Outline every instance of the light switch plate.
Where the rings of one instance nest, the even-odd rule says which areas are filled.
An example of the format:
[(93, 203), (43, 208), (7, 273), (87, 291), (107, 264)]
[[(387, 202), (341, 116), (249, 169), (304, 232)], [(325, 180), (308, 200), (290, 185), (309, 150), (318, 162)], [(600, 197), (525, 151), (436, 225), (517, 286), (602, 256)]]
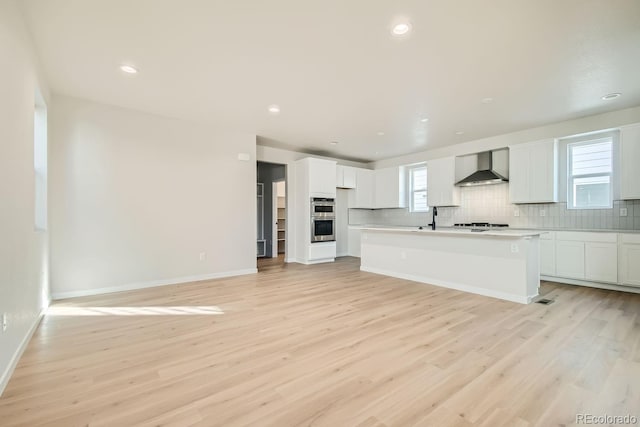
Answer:
[(514, 212), (514, 217), (518, 217), (520, 216), (520, 212), (519, 209), (515, 209)]
[(626, 208), (620, 208), (620, 216), (622, 217), (626, 217), (628, 214), (628, 209)]

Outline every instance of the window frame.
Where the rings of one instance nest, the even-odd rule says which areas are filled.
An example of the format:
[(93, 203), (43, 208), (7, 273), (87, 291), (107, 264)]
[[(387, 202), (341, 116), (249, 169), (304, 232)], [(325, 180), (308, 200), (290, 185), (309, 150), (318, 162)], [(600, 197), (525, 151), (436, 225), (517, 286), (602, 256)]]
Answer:
[[(416, 213), (422, 213), (429, 212), (430, 208), (428, 201), (428, 193), (427, 170), (427, 163), (418, 163), (420, 164), (415, 164), (408, 167), (409, 201), (409, 212)], [(425, 185), (424, 189), (414, 189), (414, 174), (416, 171), (424, 169), (425, 177)], [(423, 193), (424, 191), (426, 203), (426, 209), (415, 209), (415, 194), (418, 192)]]
[[(572, 210), (613, 209), (615, 169), (615, 140), (613, 136), (609, 135), (605, 136), (599, 135), (594, 137), (590, 138), (586, 138), (567, 143), (566, 153), (567, 155), (567, 171), (566, 175), (567, 191), (567, 209)], [(608, 142), (611, 148), (611, 168), (609, 172), (605, 172), (586, 174), (573, 174), (573, 148), (582, 146), (586, 146), (603, 143)], [(608, 177), (609, 181), (608, 204), (595, 206), (577, 206), (574, 202), (574, 180), (582, 178), (596, 178), (598, 177)]]

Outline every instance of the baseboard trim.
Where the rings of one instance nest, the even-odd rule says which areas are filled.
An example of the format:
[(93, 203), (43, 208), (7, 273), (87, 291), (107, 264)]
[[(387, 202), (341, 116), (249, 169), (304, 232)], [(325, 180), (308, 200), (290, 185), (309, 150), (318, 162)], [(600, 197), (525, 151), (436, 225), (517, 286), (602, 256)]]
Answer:
[(169, 279), (141, 282), (119, 286), (64, 292), (56, 292), (52, 293), (52, 299), (55, 300), (105, 294), (119, 292), (171, 285), (209, 280), (257, 273), (257, 267), (251, 269), (247, 269), (224, 272), (201, 275), (188, 276)]
[(298, 263), (306, 265), (313, 265), (317, 264), (335, 262), (335, 258), (322, 258), (324, 259), (310, 260), (297, 260)]
[(48, 307), (44, 307), (40, 312), (27, 333), (16, 350), (7, 367), (0, 377), (0, 395), (1, 397), (22, 355), (26, 349), (33, 335), (37, 329)]
[(610, 290), (620, 291), (632, 293), (640, 294), (640, 288), (613, 284), (609, 284), (598, 282), (593, 282), (575, 279), (556, 277), (541, 275), (539, 279), (546, 281), (565, 284), (579, 286), (583, 286), (601, 289)]
[(537, 295), (525, 297), (487, 289), (451, 282), (432, 279), (426, 277), (402, 273), (371, 267), (361, 266), (359, 270), (363, 271), (403, 279), (456, 290), (480, 295), (509, 301), (517, 303), (526, 304), (530, 303)]

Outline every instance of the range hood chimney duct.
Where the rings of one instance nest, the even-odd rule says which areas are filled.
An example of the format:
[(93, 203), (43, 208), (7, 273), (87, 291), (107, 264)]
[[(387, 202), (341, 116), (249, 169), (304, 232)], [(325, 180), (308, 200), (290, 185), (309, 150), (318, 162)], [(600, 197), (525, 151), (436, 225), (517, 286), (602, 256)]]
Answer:
[(498, 184), (508, 182), (508, 179), (496, 172), (493, 168), (493, 153), (490, 151), (478, 153), (478, 160), (477, 171), (456, 183), (457, 186), (472, 186)]

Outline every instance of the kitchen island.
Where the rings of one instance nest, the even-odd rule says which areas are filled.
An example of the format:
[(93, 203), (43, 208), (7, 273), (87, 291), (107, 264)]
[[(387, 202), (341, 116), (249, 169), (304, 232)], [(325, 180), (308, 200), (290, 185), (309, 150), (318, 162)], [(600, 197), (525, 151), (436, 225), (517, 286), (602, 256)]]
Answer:
[(538, 295), (539, 281), (539, 235), (545, 232), (518, 230), (506, 230), (475, 232), (471, 230), (444, 228), (436, 230), (412, 228), (378, 227), (362, 227), (361, 232), (361, 270), (497, 298), (520, 303), (528, 304)]

